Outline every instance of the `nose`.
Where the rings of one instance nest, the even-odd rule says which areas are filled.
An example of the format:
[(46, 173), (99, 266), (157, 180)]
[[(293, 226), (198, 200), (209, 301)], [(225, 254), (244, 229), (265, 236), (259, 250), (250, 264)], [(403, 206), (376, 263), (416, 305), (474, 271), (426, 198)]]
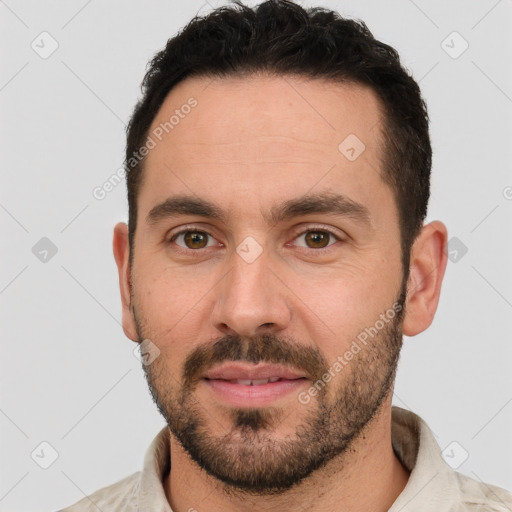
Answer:
[(237, 253), (233, 252), (225, 277), (216, 288), (216, 295), (212, 316), (214, 327), (224, 334), (237, 334), (244, 337), (248, 337), (265, 332), (275, 333), (288, 327), (291, 315), (287, 301), (286, 288), (277, 277), (277, 272), (271, 269), (271, 262), (264, 251), (255, 261), (247, 262)]

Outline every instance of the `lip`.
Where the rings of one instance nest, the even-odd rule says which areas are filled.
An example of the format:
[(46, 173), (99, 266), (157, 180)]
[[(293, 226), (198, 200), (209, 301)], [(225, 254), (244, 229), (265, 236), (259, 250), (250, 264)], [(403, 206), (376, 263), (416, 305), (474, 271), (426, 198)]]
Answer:
[(256, 385), (244, 385), (225, 380), (215, 379), (209, 380), (204, 378), (202, 381), (217, 398), (233, 406), (242, 407), (262, 407), (270, 404), (294, 392), (298, 393), (301, 388), (308, 382), (306, 378), (299, 378), (288, 380), (282, 380), (271, 383)]
[[(253, 364), (248, 364), (232, 362), (223, 364), (205, 373), (202, 380), (209, 390), (214, 393), (216, 397), (233, 406), (244, 407), (261, 407), (270, 404), (294, 391), (298, 392), (308, 381), (305, 374), (283, 365), (265, 363)], [(264, 384), (250, 385), (238, 384), (236, 380), (259, 380), (273, 378), (277, 377), (281, 380)]]
[(250, 380), (267, 379), (273, 377), (278, 377), (284, 380), (292, 380), (306, 378), (305, 374), (291, 369), (283, 365), (279, 365), (266, 363), (251, 365), (240, 363), (226, 363), (206, 372), (203, 378), (210, 380)]

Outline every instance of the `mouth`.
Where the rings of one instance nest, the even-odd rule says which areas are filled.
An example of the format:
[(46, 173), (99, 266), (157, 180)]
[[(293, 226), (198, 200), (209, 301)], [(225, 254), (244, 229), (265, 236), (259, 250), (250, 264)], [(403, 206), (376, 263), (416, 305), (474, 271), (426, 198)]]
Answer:
[(231, 362), (220, 365), (210, 370), (203, 375), (203, 378), (212, 380), (238, 381), (249, 386), (251, 382), (254, 385), (265, 384), (269, 381), (274, 382), (281, 380), (293, 380), (307, 377), (304, 373), (283, 365), (265, 363), (253, 364), (247, 364), (236, 362)]
[(263, 407), (289, 395), (294, 391), (298, 392), (302, 388), (309, 382), (305, 375), (282, 365), (263, 364), (255, 365), (246, 365), (238, 363), (229, 363), (216, 368), (206, 373), (203, 377), (202, 381), (213, 395), (217, 399), (234, 406), (241, 407)]
[(282, 381), (289, 381), (303, 379), (305, 378), (287, 379), (283, 378), (275, 376), (277, 377), (273, 377), (262, 379), (229, 379), (231, 380), (223, 379), (212, 379), (204, 378), (207, 380), (219, 380), (230, 383), (235, 384), (247, 386), (259, 386), (277, 382)]

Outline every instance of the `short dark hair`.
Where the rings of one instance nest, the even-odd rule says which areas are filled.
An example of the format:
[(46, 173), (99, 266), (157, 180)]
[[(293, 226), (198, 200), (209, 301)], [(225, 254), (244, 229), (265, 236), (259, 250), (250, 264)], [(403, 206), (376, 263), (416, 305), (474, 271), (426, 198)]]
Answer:
[(137, 160), (133, 158), (146, 141), (151, 124), (170, 90), (187, 77), (217, 77), (240, 76), (262, 72), (274, 75), (295, 75), (369, 86), (378, 95), (382, 110), (382, 154), (383, 180), (391, 186), (399, 212), (403, 272), (408, 276), (411, 246), (420, 232), (426, 215), (430, 191), (430, 177), (432, 153), (429, 135), (427, 110), (417, 83), (401, 64), (398, 53), (391, 47), (377, 40), (362, 21), (342, 18), (337, 12), (318, 7), (306, 9), (288, 0), (268, 0), (251, 9), (238, 1), (229, 6), (223, 6), (201, 17), (195, 17), (153, 57), (141, 86), (143, 96), (136, 105), (128, 125), (125, 167), (128, 193), (129, 217), (130, 265), (133, 259), (137, 212), (137, 197), (142, 181), (144, 159)]

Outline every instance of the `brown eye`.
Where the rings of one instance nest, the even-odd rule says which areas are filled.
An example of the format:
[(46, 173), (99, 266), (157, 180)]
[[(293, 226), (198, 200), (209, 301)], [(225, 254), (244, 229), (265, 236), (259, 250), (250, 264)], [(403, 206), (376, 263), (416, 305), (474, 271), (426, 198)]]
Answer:
[(187, 232), (184, 236), (184, 241), (188, 248), (195, 249), (200, 249), (206, 247), (208, 241), (207, 234), (200, 232)]
[(329, 244), (330, 234), (325, 232), (317, 231), (309, 231), (305, 236), (305, 240), (310, 248), (321, 248), (325, 247)]
[(189, 230), (178, 233), (171, 238), (171, 241), (176, 241), (177, 245), (186, 249), (201, 249), (205, 248), (210, 245), (209, 240), (210, 235), (208, 233), (200, 231), (193, 231)]
[(326, 230), (311, 229), (301, 233), (295, 238), (298, 243), (294, 244), (303, 247), (307, 249), (322, 249), (326, 248), (335, 243), (341, 239), (333, 233)]

